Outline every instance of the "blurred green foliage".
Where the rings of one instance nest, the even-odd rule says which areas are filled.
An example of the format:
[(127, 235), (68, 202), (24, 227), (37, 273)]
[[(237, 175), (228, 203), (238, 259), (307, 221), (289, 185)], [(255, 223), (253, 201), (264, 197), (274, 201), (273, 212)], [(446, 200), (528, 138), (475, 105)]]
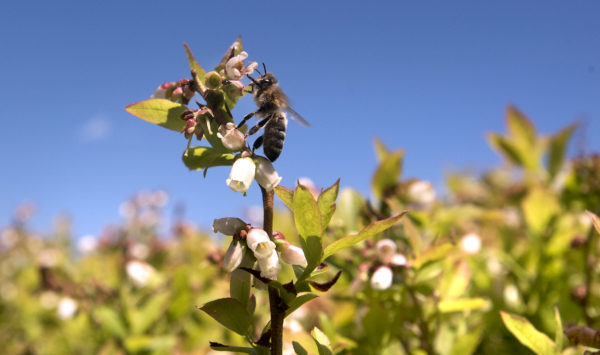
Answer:
[[(513, 107), (507, 110), (508, 134), (489, 134), (489, 143), (506, 161), (504, 165), (477, 175), (452, 173), (447, 178), (447, 194), (440, 197), (429, 182), (402, 177), (403, 151), (387, 149), (382, 142), (375, 142), (379, 164), (372, 177), (372, 199), (349, 188), (341, 189), (335, 211), (320, 206), (320, 220), (301, 224), (320, 234), (322, 225), (330, 224), (323, 232), (326, 265), (313, 281), (329, 281), (338, 271), (343, 271), (335, 287), (309, 300), (285, 320), (285, 352), (303, 354), (528, 354), (530, 350), (583, 353), (562, 338), (562, 324), (580, 324), (600, 328), (599, 237), (585, 211), (600, 212), (600, 155), (583, 155), (569, 160), (565, 152), (575, 127), (570, 126), (551, 136), (538, 134), (530, 120)], [(15, 212), (14, 223), (3, 228), (0, 239), (0, 343), (4, 354), (66, 354), (67, 353), (177, 353), (177, 354), (205, 354), (210, 352), (209, 339), (236, 346), (244, 345), (244, 337), (228, 331), (196, 307), (229, 296), (230, 275), (220, 268), (228, 238), (214, 239), (188, 221), (177, 220), (169, 234), (160, 236), (165, 194), (163, 192), (142, 193), (123, 203), (121, 210), (125, 222), (118, 226), (108, 226), (98, 237), (73, 239), (67, 221), (57, 224), (55, 233), (42, 237), (29, 228), (30, 206), (24, 206)], [(283, 204), (275, 215), (275, 229), (297, 246), (301, 242), (293, 216)], [(264, 309), (242, 323), (266, 324), (268, 311), (266, 298), (253, 290), (249, 306)], [(409, 211), (398, 224), (376, 235), (363, 229), (375, 222)], [(357, 241), (369, 237), (352, 247), (329, 254), (343, 238), (354, 234)], [(294, 279), (294, 269), (286, 266), (278, 278), (281, 283)], [(372, 275), (378, 270), (390, 269), (392, 277), (389, 283)], [(301, 203), (282, 190), (277, 192), (287, 206)], [(384, 257), (382, 240), (392, 240), (392, 253)], [(318, 196), (319, 189), (304, 183), (303, 192)], [(323, 206), (331, 205), (328, 196), (334, 193), (323, 193)]]

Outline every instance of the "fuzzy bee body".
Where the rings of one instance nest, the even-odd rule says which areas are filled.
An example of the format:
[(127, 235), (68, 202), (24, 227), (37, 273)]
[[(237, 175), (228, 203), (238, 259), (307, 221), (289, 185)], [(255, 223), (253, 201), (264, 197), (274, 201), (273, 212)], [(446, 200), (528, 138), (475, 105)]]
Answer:
[(264, 134), (255, 141), (253, 145), (253, 150), (258, 149), (262, 144), (264, 153), (270, 161), (274, 161), (278, 158), (282, 151), (286, 135), (287, 121), (286, 112), (291, 114), (291, 117), (297, 120), (304, 125), (310, 126), (310, 124), (289, 106), (287, 97), (278, 85), (278, 81), (272, 73), (267, 73), (265, 69), (265, 73), (256, 79), (248, 76), (252, 81), (252, 89), (254, 101), (258, 107), (258, 110), (245, 116), (241, 123), (237, 126), (240, 127), (249, 119), (255, 115), (259, 118), (258, 124), (253, 127), (248, 131), (247, 136), (257, 133), (260, 129), (264, 127)]

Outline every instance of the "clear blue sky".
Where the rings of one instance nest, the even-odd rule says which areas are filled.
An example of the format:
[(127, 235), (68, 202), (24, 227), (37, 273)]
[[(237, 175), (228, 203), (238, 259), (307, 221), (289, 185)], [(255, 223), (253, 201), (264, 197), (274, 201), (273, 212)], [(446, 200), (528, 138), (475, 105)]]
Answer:
[[(189, 172), (179, 160), (186, 143), (181, 136), (130, 116), (122, 107), (149, 97), (159, 83), (189, 76), (182, 43), (187, 41), (202, 66), (214, 66), (230, 43), (240, 34), (252, 60), (265, 61), (295, 104), (295, 108), (314, 125), (309, 129), (290, 122), (284, 155), (275, 163), (285, 186), (293, 186), (297, 177), (310, 177), (319, 185), (329, 185), (341, 176), (342, 184), (367, 193), (375, 162), (372, 140), (377, 135), (391, 148), (406, 149), (404, 175), (441, 183), (446, 170), (468, 167), (476, 171), (501, 163), (484, 139), (486, 131), (504, 131), (505, 106), (513, 102), (533, 120), (541, 132), (552, 133), (575, 119), (587, 119), (586, 140), (579, 144), (589, 150), (600, 150), (600, 8), (599, 1), (301, 1), (244, 2), (240, 1), (101, 1), (5, 1), (0, 5), (1, 143), (0, 225), (8, 222), (14, 208), (23, 201), (36, 201), (39, 211), (32, 224), (41, 231), (50, 231), (53, 216), (65, 212), (73, 218), (75, 234), (99, 233), (104, 224), (119, 221), (118, 204), (137, 190), (165, 189), (171, 194), (171, 202), (185, 202), (188, 218), (208, 227), (213, 218), (240, 214), (244, 208), (259, 203), (259, 189), (254, 185), (245, 199), (225, 186), (228, 168), (211, 169), (204, 180), (200, 172)], [(242, 100), (234, 113), (239, 117), (255, 108), (249, 97)]]

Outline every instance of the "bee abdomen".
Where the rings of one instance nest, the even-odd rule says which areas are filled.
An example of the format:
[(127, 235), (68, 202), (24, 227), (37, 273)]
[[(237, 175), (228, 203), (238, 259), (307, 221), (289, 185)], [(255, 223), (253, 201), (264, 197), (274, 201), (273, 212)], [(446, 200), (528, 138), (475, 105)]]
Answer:
[(286, 131), (287, 121), (284, 115), (279, 112), (277, 117), (273, 117), (267, 124), (265, 127), (265, 132), (263, 136), (264, 141), (263, 144), (263, 149), (265, 154), (269, 160), (273, 162), (278, 158), (282, 151), (286, 135)]

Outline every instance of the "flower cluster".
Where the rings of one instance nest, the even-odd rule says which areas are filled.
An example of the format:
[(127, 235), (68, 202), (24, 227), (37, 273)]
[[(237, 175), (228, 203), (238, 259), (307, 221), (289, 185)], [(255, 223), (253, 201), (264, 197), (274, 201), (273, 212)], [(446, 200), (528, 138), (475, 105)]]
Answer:
[(263, 157), (259, 156), (254, 157), (254, 159), (246, 155), (242, 154), (242, 157), (235, 161), (231, 169), (229, 177), (226, 181), (227, 184), (233, 191), (245, 193), (249, 188), (254, 178), (266, 191), (272, 191), (280, 182), (282, 178), (279, 175), (269, 160)]
[(394, 277), (394, 272), (409, 265), (406, 258), (403, 254), (397, 252), (397, 245), (392, 239), (383, 239), (374, 244), (368, 243), (367, 248), (363, 254), (366, 258), (370, 257), (366, 254), (372, 254), (372, 258), (371, 262), (367, 262), (360, 265), (358, 276), (355, 282), (354, 288), (369, 279), (372, 288), (376, 290), (383, 290), (388, 289), (392, 285)]
[(281, 270), (280, 260), (289, 264), (306, 266), (307, 262), (304, 253), (301, 248), (292, 245), (284, 239), (280, 233), (276, 233), (275, 243), (262, 228), (251, 228), (245, 222), (238, 218), (222, 218), (214, 220), (213, 227), (213, 232), (228, 235), (232, 235), (233, 239), (226, 252), (223, 261), (223, 265), (224, 269), (230, 272), (236, 269), (241, 264), (245, 254), (245, 249), (251, 251), (253, 256), (256, 260), (261, 276), (267, 278), (274, 278)]

